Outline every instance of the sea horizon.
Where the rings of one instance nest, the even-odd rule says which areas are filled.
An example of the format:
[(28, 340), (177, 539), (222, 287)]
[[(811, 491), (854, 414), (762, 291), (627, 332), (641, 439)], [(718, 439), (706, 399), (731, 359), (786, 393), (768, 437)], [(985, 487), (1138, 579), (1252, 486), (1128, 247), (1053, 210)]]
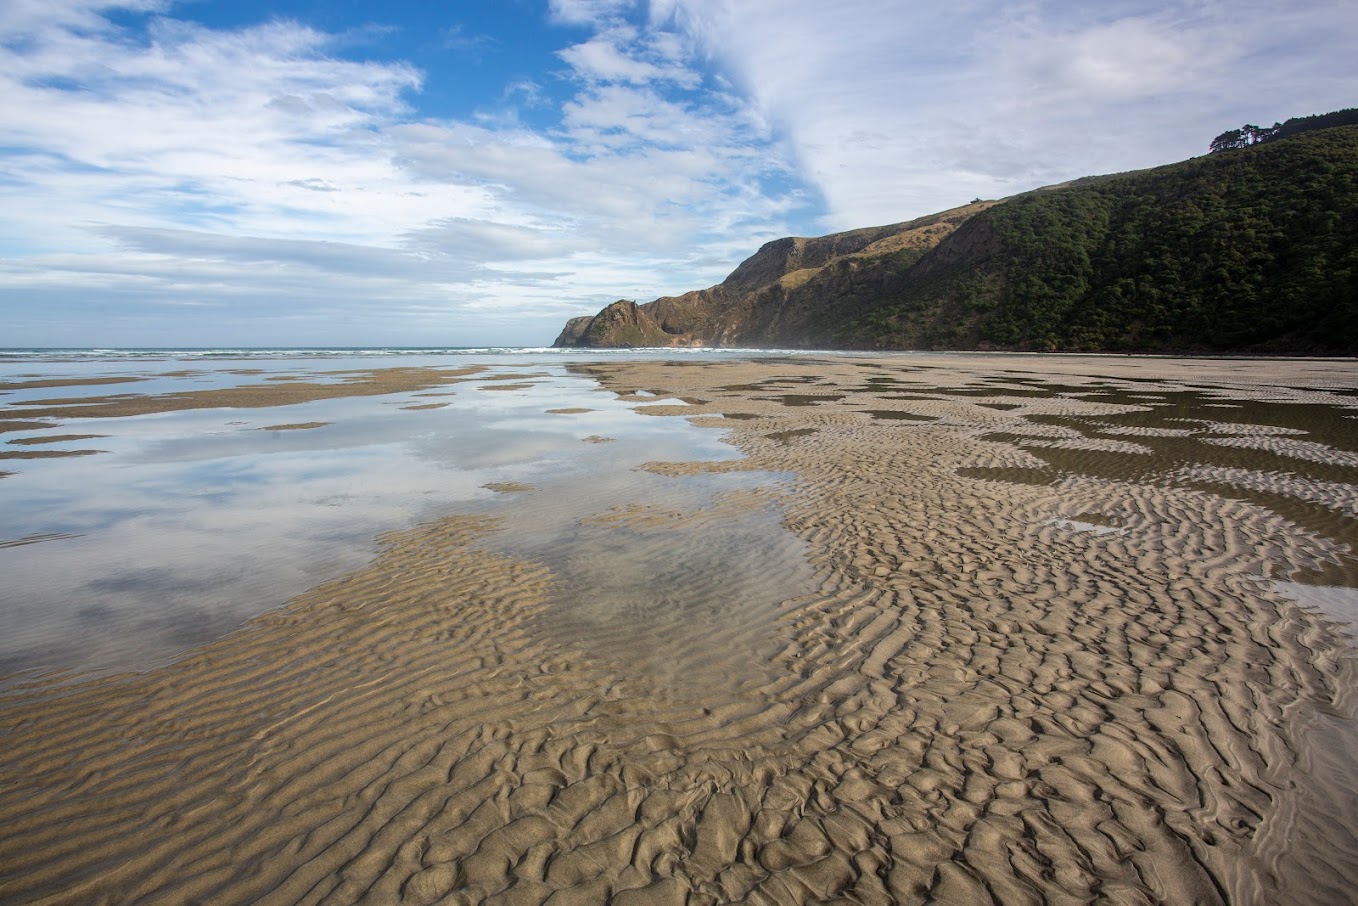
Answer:
[(1175, 361), (1179, 360), (1302, 361), (1358, 361), (1356, 356), (1219, 354), (1195, 352), (1173, 353), (1106, 352), (1094, 351), (930, 350), (920, 349), (823, 349), (780, 347), (563, 347), (532, 345), (341, 346), (337, 345), (233, 346), (173, 346), (30, 346), (0, 347), (0, 366), (30, 361), (51, 363), (65, 361), (87, 362), (116, 361), (271, 359), (373, 359), (411, 357), (444, 358), (486, 357), (491, 359), (515, 355), (539, 355), (573, 359), (651, 359), (673, 357), (727, 360), (745, 358), (776, 357), (890, 358), (920, 356), (940, 356), (960, 358), (1040, 357), (1114, 359), (1141, 358)]

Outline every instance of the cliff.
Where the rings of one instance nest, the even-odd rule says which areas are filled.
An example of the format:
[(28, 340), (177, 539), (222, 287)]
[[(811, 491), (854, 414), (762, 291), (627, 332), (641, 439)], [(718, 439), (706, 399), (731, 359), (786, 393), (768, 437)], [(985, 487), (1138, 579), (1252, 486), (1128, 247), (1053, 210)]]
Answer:
[(1145, 171), (1089, 178), (995, 202), (980, 202), (908, 222), (811, 238), (787, 238), (768, 243), (716, 286), (642, 304), (618, 301), (592, 318), (573, 318), (556, 342), (562, 346), (735, 346), (813, 348), (950, 349), (1358, 354), (1358, 125), (1323, 128)]
[(610, 305), (597, 315), (571, 319), (557, 339), (555, 346), (807, 346), (847, 312), (857, 312), (893, 275), (912, 264), (973, 215), (995, 203), (981, 202), (904, 223), (859, 229), (815, 238), (786, 238), (767, 243), (719, 285), (638, 305), (623, 299)]

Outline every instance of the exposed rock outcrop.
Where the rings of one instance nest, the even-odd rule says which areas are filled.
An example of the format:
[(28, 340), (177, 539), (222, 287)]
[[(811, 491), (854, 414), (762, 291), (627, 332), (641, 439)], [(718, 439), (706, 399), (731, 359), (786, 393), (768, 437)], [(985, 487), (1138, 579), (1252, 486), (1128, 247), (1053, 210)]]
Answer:
[(569, 319), (566, 325), (553, 343), (554, 347), (572, 347), (580, 345), (580, 340), (594, 319), (594, 316), (583, 316)]
[[(572, 344), (562, 344), (559, 339), (557, 345), (573, 345), (591, 347), (646, 347), (680, 345), (672, 339), (643, 307), (637, 305), (634, 301), (618, 300), (605, 308), (598, 315), (588, 319), (574, 319), (568, 324), (567, 331), (572, 331), (572, 324), (578, 332), (576, 341)], [(581, 326), (576, 322), (587, 321)]]
[[(789, 237), (766, 243), (757, 253), (740, 264), (722, 284), (672, 297), (664, 297), (640, 305), (620, 299), (592, 318), (571, 318), (554, 345), (561, 347), (816, 345), (827, 326), (826, 317), (837, 318), (860, 307), (854, 300), (901, 268), (911, 265), (969, 218), (995, 202), (980, 202), (908, 222), (860, 229), (814, 238)], [(831, 310), (824, 302), (828, 299), (839, 302)]]

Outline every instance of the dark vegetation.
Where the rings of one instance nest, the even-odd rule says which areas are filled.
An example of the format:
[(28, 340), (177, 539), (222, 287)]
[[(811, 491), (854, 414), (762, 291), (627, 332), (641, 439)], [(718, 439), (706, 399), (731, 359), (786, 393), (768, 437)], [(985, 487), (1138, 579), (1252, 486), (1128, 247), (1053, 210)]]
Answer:
[(1252, 145), (1300, 134), (1314, 130), (1346, 125), (1358, 125), (1358, 107), (1330, 113), (1290, 119), (1284, 123), (1275, 123), (1271, 128), (1247, 124), (1238, 129), (1227, 131), (1216, 137), (1209, 146), (1212, 153), (1244, 148)]
[[(1088, 180), (1072, 186), (1022, 195), (973, 217), (920, 262), (892, 299), (845, 325), (835, 338), (840, 343), (883, 347), (986, 348), (1057, 350), (1358, 353), (1358, 125), (1312, 131), (1147, 171)], [(941, 256), (947, 245), (967, 246), (968, 254)]]

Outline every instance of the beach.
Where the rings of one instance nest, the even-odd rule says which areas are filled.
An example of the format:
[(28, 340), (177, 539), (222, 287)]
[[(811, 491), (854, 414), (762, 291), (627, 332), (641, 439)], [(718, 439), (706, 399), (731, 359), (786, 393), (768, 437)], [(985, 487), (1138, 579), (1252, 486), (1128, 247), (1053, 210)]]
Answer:
[[(267, 362), (191, 387), (159, 365), (133, 379), (33, 376), (5, 384), (0, 495), (44, 469), (127, 461), (122, 479), (247, 450), (253, 463), (312, 462), (344, 434), (408, 430), (421, 483), (371, 484), (392, 468), (375, 460), (340, 490), (298, 470), (283, 483), (315, 482), (315, 539), (295, 547), (231, 509), (241, 537), (268, 537), (282, 565), (232, 580), (256, 602), (192, 636), (171, 634), (141, 663), (121, 644), (84, 663), (57, 627), (7, 658), (0, 699), (0, 901), (19, 903), (1347, 903), (1358, 888), (1358, 806), (1352, 621), (1358, 618), (1358, 372), (1352, 361), (998, 355), (606, 357), (561, 360), (291, 371)], [(34, 590), (59, 577), (61, 545), (95, 544), (96, 530), (38, 525), (6, 537), (6, 556), (27, 556)], [(158, 439), (154, 457), (116, 424), (155, 427), (161, 417), (187, 418), (211, 440)], [(212, 523), (184, 562), (199, 562), (227, 521), (205, 496), (174, 516)], [(227, 581), (211, 573), (183, 586), (185, 601)], [(157, 594), (177, 585), (159, 566)], [(478, 410), (485, 421), (440, 422)]]

